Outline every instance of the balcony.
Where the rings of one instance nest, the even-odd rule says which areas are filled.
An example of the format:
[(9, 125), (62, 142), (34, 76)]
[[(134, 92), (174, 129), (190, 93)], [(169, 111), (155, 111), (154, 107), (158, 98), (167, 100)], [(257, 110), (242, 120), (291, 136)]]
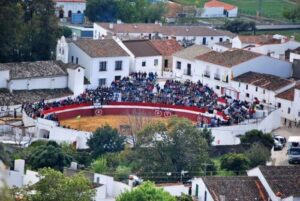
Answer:
[(221, 78), (220, 74), (214, 74), (214, 79), (220, 81), (221, 80), (220, 76)]
[(209, 78), (210, 78), (210, 72), (209, 71), (205, 71), (203, 76)]

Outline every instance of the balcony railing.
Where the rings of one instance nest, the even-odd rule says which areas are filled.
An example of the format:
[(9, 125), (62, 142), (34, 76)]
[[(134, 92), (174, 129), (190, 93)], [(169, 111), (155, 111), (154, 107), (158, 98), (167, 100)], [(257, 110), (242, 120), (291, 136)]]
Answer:
[(205, 71), (203, 76), (209, 78), (210, 78), (210, 73), (207, 71)]
[(214, 79), (220, 81), (220, 75), (218, 74), (214, 74)]

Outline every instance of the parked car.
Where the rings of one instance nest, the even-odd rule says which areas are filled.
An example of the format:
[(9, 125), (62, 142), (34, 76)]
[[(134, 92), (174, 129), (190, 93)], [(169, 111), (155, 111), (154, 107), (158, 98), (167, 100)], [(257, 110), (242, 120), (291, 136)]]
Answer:
[(283, 148), (283, 144), (276, 139), (274, 137), (274, 151), (277, 150), (282, 150)]
[(275, 135), (274, 138), (275, 139), (280, 142), (283, 146), (285, 146), (287, 141), (285, 137), (279, 135)]
[(300, 163), (300, 136), (290, 136), (287, 145), (288, 143), (288, 150), (287, 154), (288, 156), (288, 160), (290, 164), (295, 163)]

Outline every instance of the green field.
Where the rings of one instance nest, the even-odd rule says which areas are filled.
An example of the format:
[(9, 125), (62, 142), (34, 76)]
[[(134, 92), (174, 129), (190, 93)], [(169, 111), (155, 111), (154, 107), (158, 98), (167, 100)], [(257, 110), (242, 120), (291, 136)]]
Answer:
[[(282, 12), (286, 9), (292, 8), (292, 7), (296, 5), (291, 1), (287, 0), (263, 0), (262, 7), (262, 16), (269, 18), (279, 19), (283, 19)], [(256, 13), (258, 9), (258, 0), (223, 0), (221, 1), (226, 2), (235, 5), (239, 7), (239, 12), (243, 14), (254, 15), (256, 15)], [(202, 7), (203, 7), (204, 3), (210, 0), (174, 0), (174, 1), (179, 3), (193, 5), (197, 4), (197, 6)]]

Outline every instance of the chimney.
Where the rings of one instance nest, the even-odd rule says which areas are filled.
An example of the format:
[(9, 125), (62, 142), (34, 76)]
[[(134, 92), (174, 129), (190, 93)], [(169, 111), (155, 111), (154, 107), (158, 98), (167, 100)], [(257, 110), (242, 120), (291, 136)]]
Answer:
[(114, 27), (113, 23), (109, 23), (109, 29), (113, 29)]

